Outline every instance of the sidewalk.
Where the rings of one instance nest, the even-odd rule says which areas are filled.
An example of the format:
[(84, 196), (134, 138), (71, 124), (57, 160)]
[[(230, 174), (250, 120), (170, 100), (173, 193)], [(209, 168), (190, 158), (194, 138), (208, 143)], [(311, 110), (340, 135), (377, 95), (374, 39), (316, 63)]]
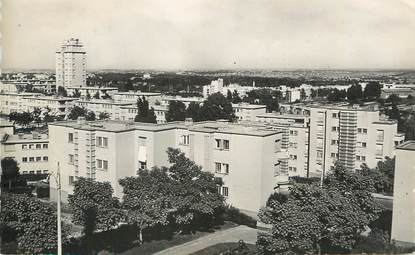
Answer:
[(255, 244), (257, 237), (257, 232), (261, 230), (259, 230), (247, 227), (248, 226), (240, 226), (217, 232), (204, 236), (200, 238), (177, 246), (172, 247), (154, 254), (159, 255), (181, 255), (190, 254), (210, 246), (220, 243), (233, 242), (237, 242), (242, 239), (246, 243)]

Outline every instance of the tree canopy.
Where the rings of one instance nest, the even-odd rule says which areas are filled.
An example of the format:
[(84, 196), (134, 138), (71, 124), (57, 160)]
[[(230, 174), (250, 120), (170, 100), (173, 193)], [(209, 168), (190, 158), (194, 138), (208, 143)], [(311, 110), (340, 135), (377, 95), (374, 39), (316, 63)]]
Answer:
[(200, 116), (201, 120), (211, 120), (226, 119), (231, 121), (235, 118), (233, 111), (232, 104), (228, 101), (226, 99), (221, 93), (217, 93), (210, 95), (204, 102), (201, 108), (200, 109)]
[(346, 170), (339, 166), (332, 173), (328, 175), (323, 188), (313, 184), (293, 184), (288, 195), (277, 195), (271, 196), (265, 208), (261, 210), (259, 216), (262, 222), (272, 225), (272, 229), (266, 233), (258, 234), (257, 249), (259, 254), (274, 254), (278, 253), (291, 254), (297, 254), (331, 252), (342, 253), (350, 251), (354, 246), (360, 233), (364, 231), (366, 226), (378, 217), (381, 209), (371, 196), (372, 184), (368, 178)]
[(2, 185), (3, 187), (3, 183), (7, 182), (9, 190), (13, 187), (12, 186), (13, 181), (16, 181), (19, 174), (19, 169), (17, 161), (13, 158), (7, 157), (1, 159), (2, 179), (1, 177)]
[(363, 97), (363, 95), (362, 88), (360, 84), (352, 84), (347, 90), (347, 98), (349, 102), (356, 103), (360, 101)]
[(363, 92), (363, 96), (365, 99), (372, 100), (379, 98), (381, 94), (381, 88), (382, 86), (376, 81), (370, 81), (365, 87)]
[(154, 123), (158, 122), (156, 120), (156, 116), (153, 108), (149, 108), (149, 104), (145, 97), (143, 96), (144, 97), (139, 97), (137, 101), (138, 113), (136, 116), (134, 121), (137, 122)]
[(183, 102), (179, 101), (170, 101), (166, 115), (166, 121), (170, 122), (171, 121), (184, 121), (186, 117), (186, 106)]

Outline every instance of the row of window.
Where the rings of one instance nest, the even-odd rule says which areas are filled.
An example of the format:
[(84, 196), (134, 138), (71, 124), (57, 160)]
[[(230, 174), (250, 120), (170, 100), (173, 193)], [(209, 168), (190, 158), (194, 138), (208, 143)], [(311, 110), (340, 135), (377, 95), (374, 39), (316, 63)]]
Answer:
[(295, 167), (289, 167), (289, 171), (293, 172), (297, 172), (297, 168)]
[(48, 149), (48, 144), (23, 144), (22, 147), (23, 150), (32, 149)]
[(293, 160), (297, 160), (297, 155), (290, 155), (290, 159)]
[(366, 156), (356, 155), (356, 160), (359, 161), (364, 161), (362, 162), (366, 161)]
[(41, 173), (46, 174), (48, 173), (48, 170), (32, 170), (30, 171), (22, 171), (22, 174), (43, 174)]
[(106, 147), (104, 148), (108, 147), (108, 138), (104, 137), (97, 137), (96, 140), (96, 146), (99, 147)]
[(37, 157), (24, 157), (22, 158), (22, 162), (38, 162), (43, 160), (44, 161), (48, 161), (48, 156), (42, 156), (44, 157), (39, 156)]
[(102, 170), (108, 170), (108, 162), (107, 160), (103, 160), (97, 159), (96, 161), (96, 165), (97, 169)]
[(216, 145), (216, 149), (225, 150), (229, 150), (230, 146), (229, 140), (221, 139), (215, 139)]

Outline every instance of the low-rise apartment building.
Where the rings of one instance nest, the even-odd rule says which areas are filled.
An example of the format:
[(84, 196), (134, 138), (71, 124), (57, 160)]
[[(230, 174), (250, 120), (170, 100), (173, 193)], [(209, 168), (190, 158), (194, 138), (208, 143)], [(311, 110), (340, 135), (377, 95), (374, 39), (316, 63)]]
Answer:
[(31, 112), (36, 108), (42, 109), (43, 110), (47, 108), (51, 110), (51, 114), (58, 116), (65, 116), (73, 105), (74, 102), (78, 100), (77, 98), (66, 97), (48, 96), (38, 96), (36, 97), (23, 97), (22, 102), (23, 110)]
[[(223, 185), (218, 187), (219, 192), (227, 198), (227, 202), (241, 209), (254, 214), (265, 204), (269, 196), (282, 181), (286, 181), (289, 177), (280, 173), (281, 142), (282, 136), (281, 132), (261, 126), (257, 126), (217, 122), (204, 122), (194, 123), (190, 121), (161, 124), (136, 123), (117, 121), (102, 121), (88, 122), (81, 119), (77, 121), (56, 122), (49, 125), (51, 167), (56, 169), (59, 161), (63, 196), (65, 200), (72, 191), (74, 181), (79, 177), (85, 177), (100, 181), (108, 181), (112, 184), (116, 196), (121, 197), (123, 192), (117, 180), (129, 176), (135, 176), (139, 168), (151, 168), (155, 166), (168, 166), (166, 150), (170, 147), (181, 149), (192, 160), (217, 177), (222, 179)], [(55, 186), (51, 182), (51, 194), (53, 199)]]
[(391, 239), (395, 241), (398, 246), (410, 246), (415, 247), (415, 190), (415, 141), (407, 141), (397, 147), (396, 152), (395, 169), (393, 203)]
[(36, 133), (35, 132), (31, 134), (13, 134), (5, 133), (1, 134), (1, 158), (14, 158), (18, 164), (20, 174), (34, 174), (49, 173), (49, 142), (48, 135)]
[(130, 91), (128, 92), (120, 92), (116, 93), (113, 95), (113, 99), (117, 101), (129, 102), (133, 102), (136, 103), (139, 97), (140, 98), (145, 97), (145, 98), (149, 103), (150, 106), (158, 104), (162, 103), (161, 102), (161, 100), (162, 94), (157, 92), (148, 92), (134, 91)]
[(127, 102), (117, 101), (110, 99), (93, 99), (89, 100), (80, 100), (75, 103), (80, 107), (84, 107), (89, 110), (94, 112), (98, 118), (99, 113), (108, 113), (110, 117), (110, 119), (117, 120), (123, 119), (122, 118), (123, 111), (122, 107), (132, 107), (136, 104), (128, 101)]
[(257, 115), (265, 114), (266, 112), (266, 106), (264, 105), (260, 105), (244, 103), (241, 103), (237, 104), (232, 104), (232, 107), (237, 121), (255, 121)]
[(40, 93), (28, 93), (6, 92), (2, 92), (4, 93), (0, 93), (0, 114), (3, 115), (8, 115), (13, 112), (20, 112), (26, 110), (27, 108), (23, 99), (25, 97), (39, 97), (43, 95)]
[(86, 97), (89, 95), (92, 99), (96, 94), (97, 92), (101, 99), (101, 97), (108, 96), (113, 97), (117, 92), (118, 94), (118, 88), (114, 87), (96, 87), (85, 86), (81, 87), (67, 87), (66, 89), (69, 96), (73, 95), (75, 93), (79, 92), (82, 97)]

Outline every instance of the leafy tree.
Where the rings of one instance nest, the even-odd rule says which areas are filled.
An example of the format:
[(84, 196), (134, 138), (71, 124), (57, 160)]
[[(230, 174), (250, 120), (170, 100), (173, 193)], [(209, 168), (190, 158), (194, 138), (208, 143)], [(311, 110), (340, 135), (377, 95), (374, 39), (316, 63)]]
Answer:
[(72, 95), (72, 97), (79, 98), (81, 96), (81, 92), (77, 89), (75, 89)]
[(143, 230), (158, 225), (168, 225), (168, 214), (172, 206), (169, 192), (167, 188), (170, 182), (167, 172), (161, 169), (155, 169), (153, 170), (139, 170), (137, 177), (127, 177), (120, 180), (120, 184), (123, 188), (124, 197), (122, 207), (127, 210), (127, 221), (139, 228), (139, 240), (143, 242)]
[(300, 97), (301, 101), (305, 101), (303, 100), (307, 99), (307, 95), (303, 87), (300, 91)]
[(234, 115), (231, 103), (228, 101), (226, 99), (221, 93), (216, 93), (211, 95), (210, 95), (204, 103), (200, 110), (200, 119), (203, 120), (213, 120), (222, 119), (233, 120), (235, 116)]
[(249, 103), (252, 104), (261, 104), (266, 105), (268, 113), (269, 112), (270, 112), (278, 110), (279, 106), (278, 101), (278, 95), (276, 94), (272, 94), (270, 90), (268, 89), (260, 89), (258, 90), (253, 90), (247, 93), (247, 97), (244, 98), (244, 101)]
[(393, 194), (394, 178), (395, 163), (395, 159), (393, 158), (386, 157), (384, 161), (379, 161), (376, 167), (372, 169), (365, 164), (362, 165), (360, 171), (359, 169), (361, 175), (369, 177), (373, 182), (374, 187), (376, 192), (381, 193)]
[(78, 106), (73, 106), (75, 107), (71, 108), (69, 113), (67, 117), (72, 120), (77, 120), (79, 116), (85, 117), (87, 113), (88, 112), (86, 108)]
[(13, 112), (9, 114), (9, 120), (12, 121), (16, 124), (21, 125), (25, 127), (27, 126), (33, 121), (32, 114), (28, 112)]
[(327, 96), (327, 100), (331, 101), (332, 102), (339, 102), (345, 100), (345, 99), (347, 95), (345, 94), (347, 94), (345, 90), (332, 89)]
[(110, 118), (110, 114), (107, 112), (100, 112), (99, 117), (98, 115), (99, 120), (105, 120)]
[(8, 182), (8, 187), (10, 191), (12, 187), (12, 182), (17, 180), (17, 178), (19, 174), (19, 169), (17, 161), (13, 158), (7, 157), (3, 158), (2, 157), (1, 163), (2, 175), (2, 179), (1, 177), (2, 182)]
[(85, 119), (88, 121), (92, 121), (96, 120), (96, 116), (94, 112), (92, 111), (87, 111), (86, 116), (85, 114)]
[(186, 107), (184, 103), (179, 101), (171, 101), (169, 104), (167, 113), (166, 114), (166, 119), (168, 122), (173, 121), (184, 121), (186, 116)]
[(405, 135), (405, 139), (408, 140), (415, 140), (415, 118), (412, 114), (411, 116), (407, 118), (404, 122), (403, 127)]
[(42, 117), (41, 119), (42, 112), (40, 108), (39, 107), (35, 107), (32, 112), (31, 115), (32, 115), (31, 117), (35, 123), (36, 123), (38, 127), (40, 125), (38, 124), (42, 122)]
[(137, 122), (154, 123), (158, 122), (156, 120), (156, 118), (153, 107), (149, 108), (149, 104), (143, 95), (143, 97), (142, 98), (138, 98), (137, 103), (138, 110), (138, 114), (136, 116), (134, 121)]
[(401, 99), (398, 95), (394, 94), (391, 94), (386, 100), (387, 102), (391, 102), (391, 103), (395, 104), (401, 101)]
[[(9, 236), (15, 235), (18, 246), (19, 253), (40, 254), (56, 252), (57, 244), (57, 217), (53, 208), (48, 204), (27, 196), (19, 194), (3, 193), (1, 198), (2, 202), (1, 218), (0, 220), (2, 225), (5, 226), (2, 235)], [(64, 243), (66, 243), (66, 239), (67, 229), (64, 224), (62, 234)]]
[(226, 99), (230, 102), (232, 102), (232, 93), (228, 88), (227, 93)]
[(91, 96), (88, 90), (87, 89), (86, 95), (86, 99), (89, 100), (91, 99)]
[(360, 84), (354, 84), (348, 88), (347, 91), (347, 98), (349, 102), (355, 103), (362, 99), (363, 95), (362, 88)]
[(381, 93), (381, 85), (376, 81), (370, 81), (365, 87), (363, 94), (364, 98), (370, 100), (376, 99), (380, 97)]
[(201, 120), (200, 113), (200, 106), (199, 104), (195, 102), (191, 102), (187, 108), (186, 111), (186, 117), (188, 118), (192, 118), (192, 120), (196, 122)]
[(96, 99), (100, 99), (100, 95), (98, 91), (94, 94), (93, 98), (94, 97)]
[(105, 231), (117, 226), (124, 218), (124, 214), (117, 198), (113, 197), (113, 190), (109, 182), (98, 182), (84, 178), (80, 178), (75, 182), (73, 195), (69, 197), (69, 204), (73, 211), (72, 220), (74, 224), (78, 224), (83, 226), (83, 231), (87, 241), (96, 229), (103, 230)]
[(51, 109), (47, 106), (45, 109), (44, 113), (43, 114), (43, 121), (46, 123), (53, 122), (56, 118), (56, 116), (55, 115), (51, 115)]
[(260, 211), (259, 216), (262, 222), (273, 225), (268, 233), (259, 233), (257, 243), (257, 253), (262, 254), (273, 254), (282, 253), (286, 254), (325, 253), (331, 252), (342, 253), (351, 251), (360, 235), (364, 231), (366, 226), (378, 216), (380, 208), (371, 195), (373, 188), (369, 179), (338, 166), (327, 178), (323, 188), (313, 184), (294, 184), (287, 195), (275, 195), (270, 198), (265, 208)]
[(168, 175), (171, 180), (171, 189), (170, 193), (172, 197), (173, 210), (171, 214), (173, 221), (181, 230), (189, 230), (196, 227), (205, 226), (215, 221), (219, 211), (223, 208), (224, 203), (223, 197), (217, 193), (217, 187), (213, 173), (204, 172), (197, 164), (186, 157), (184, 153), (177, 149), (169, 148), (167, 152), (169, 162), (171, 165), (167, 170)]
[(60, 86), (59, 85), (57, 92), (58, 96), (66, 97), (67, 95), (67, 91), (64, 87)]
[(242, 100), (240, 96), (239, 95), (238, 91), (236, 90), (234, 90), (232, 94), (232, 103), (238, 103), (242, 102)]

